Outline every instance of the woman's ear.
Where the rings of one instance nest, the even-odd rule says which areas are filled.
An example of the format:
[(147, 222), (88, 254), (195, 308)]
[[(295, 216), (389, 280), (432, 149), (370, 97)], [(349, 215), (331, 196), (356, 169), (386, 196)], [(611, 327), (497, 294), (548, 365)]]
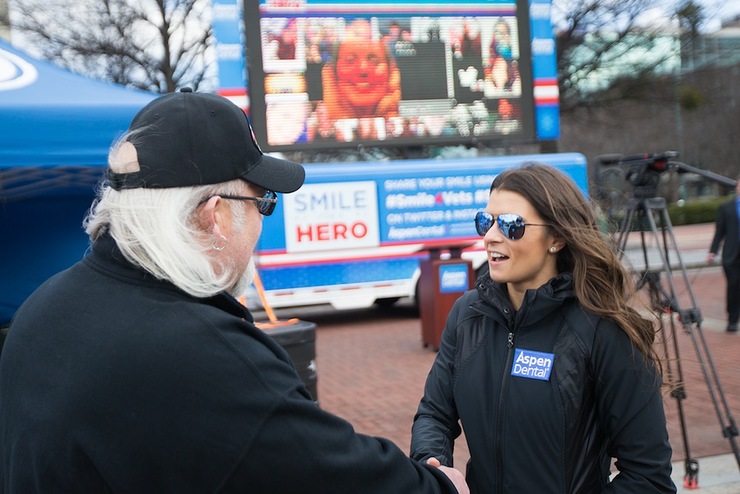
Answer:
[(558, 251), (562, 250), (567, 244), (567, 243), (564, 238), (558, 235), (553, 235), (552, 238), (551, 247), (553, 247)]

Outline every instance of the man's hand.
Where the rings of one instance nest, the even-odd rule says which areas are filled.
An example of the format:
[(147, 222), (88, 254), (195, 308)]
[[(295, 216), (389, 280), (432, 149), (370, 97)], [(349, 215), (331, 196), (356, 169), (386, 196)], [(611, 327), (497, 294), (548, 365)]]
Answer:
[(459, 494), (469, 494), (470, 492), (469, 488), (462, 473), (454, 468), (442, 466), (438, 459), (434, 458), (429, 458), (426, 463), (437, 468), (447, 475), (454, 485)]

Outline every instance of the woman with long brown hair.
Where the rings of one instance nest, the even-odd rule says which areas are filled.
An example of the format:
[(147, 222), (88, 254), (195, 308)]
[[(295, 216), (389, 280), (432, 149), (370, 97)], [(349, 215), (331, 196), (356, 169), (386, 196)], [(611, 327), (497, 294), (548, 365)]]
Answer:
[[(555, 168), (539, 163), (526, 163), (521, 167), (504, 171), (493, 180), (486, 210), (476, 213), (475, 228), (484, 237), (489, 273), (477, 280), (475, 289), (464, 294), (451, 309), (413, 426), (411, 456), (420, 460), (434, 458), (444, 465), (452, 465), (454, 441), (464, 430), (470, 453), (466, 477), (472, 493), (529, 493), (540, 492), (578, 494), (606, 492), (672, 493), (676, 490), (671, 478), (671, 455), (661, 394), (660, 364), (653, 349), (655, 326), (629, 305), (634, 291), (630, 276), (598, 228), (592, 206), (569, 177)], [(616, 476), (609, 469), (615, 458)]]

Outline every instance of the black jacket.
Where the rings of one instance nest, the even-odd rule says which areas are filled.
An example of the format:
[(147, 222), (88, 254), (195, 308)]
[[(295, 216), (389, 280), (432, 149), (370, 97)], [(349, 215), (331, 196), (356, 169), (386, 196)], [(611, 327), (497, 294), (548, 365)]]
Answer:
[(716, 224), (715, 233), (709, 251), (715, 254), (719, 252), (720, 245), (722, 245), (722, 263), (728, 265), (740, 259), (740, 254), (739, 223), (736, 198), (722, 204), (718, 210)]
[[(502, 286), (483, 276), (477, 283), (477, 289), (466, 292), (453, 306), (444, 329), (440, 349), (427, 380), (412, 430), (411, 457), (421, 460), (434, 456), (449, 466), (453, 460), (453, 441), (460, 433), (458, 422), (462, 424), (471, 455), (466, 476), (472, 492), (481, 494), (522, 493), (585, 494), (608, 493), (675, 493), (671, 476), (671, 448), (668, 441), (659, 377), (632, 345), (626, 334), (611, 322), (584, 312), (574, 298), (570, 274), (563, 274), (537, 290), (528, 290), (519, 311), (514, 311)], [(609, 485), (610, 459), (615, 457), (620, 472)]]
[(155, 279), (124, 261), (111, 238), (97, 240), (90, 255), (66, 271), (50, 279), (23, 304), (12, 323), (0, 361), (0, 493), (150, 493), (226, 493), (456, 493), (454, 487), (441, 472), (411, 460), (390, 441), (356, 434), (349, 423), (320, 409), (311, 398), (282, 347), (253, 325), (250, 313), (231, 296), (221, 295), (208, 299), (195, 299), (168, 283)]

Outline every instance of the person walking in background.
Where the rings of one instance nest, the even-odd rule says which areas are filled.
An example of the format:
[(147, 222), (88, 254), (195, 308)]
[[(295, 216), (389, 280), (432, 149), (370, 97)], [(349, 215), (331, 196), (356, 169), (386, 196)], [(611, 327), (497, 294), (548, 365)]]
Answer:
[[(656, 327), (629, 305), (634, 291), (631, 278), (599, 230), (592, 206), (569, 177), (551, 166), (526, 162), (522, 167), (506, 170), (493, 180), (486, 210), (476, 213), (475, 229), (484, 239), (490, 273), (479, 278), (474, 289), (461, 296), (450, 311), (412, 428), (411, 457), (421, 461), (434, 458), (444, 465), (452, 465), (454, 441), (464, 431), (470, 454), (465, 477), (473, 494), (511, 493), (590, 494), (605, 492), (648, 493), (676, 493), (671, 477), (671, 454), (661, 393), (661, 366), (653, 347)], [(610, 480), (611, 458), (616, 459), (617, 474)]]
[(304, 184), (303, 166), (261, 154), (243, 110), (221, 96), (183, 91), (159, 97), (135, 115), (128, 133), (110, 149), (108, 175), (84, 223), (93, 247), (81, 261), (45, 282), (21, 306), (13, 320), (0, 359), (0, 493), (66, 492), (285, 493), (468, 493), (462, 473), (432, 461), (424, 464), (413, 460), (388, 440), (357, 434), (349, 423), (319, 408), (297, 374), (286, 351), (255, 325), (252, 315), (237, 299), (254, 275), (253, 250), (262, 230), (262, 220), (276, 209), (277, 192), (292, 193)]
[(727, 283), (726, 292), (726, 308), (728, 316), (727, 332), (737, 332), (740, 319), (740, 174), (737, 178), (735, 187), (736, 193), (735, 198), (721, 205), (717, 213), (715, 232), (707, 259), (707, 263), (713, 263), (721, 246), (722, 250), (721, 260)]

